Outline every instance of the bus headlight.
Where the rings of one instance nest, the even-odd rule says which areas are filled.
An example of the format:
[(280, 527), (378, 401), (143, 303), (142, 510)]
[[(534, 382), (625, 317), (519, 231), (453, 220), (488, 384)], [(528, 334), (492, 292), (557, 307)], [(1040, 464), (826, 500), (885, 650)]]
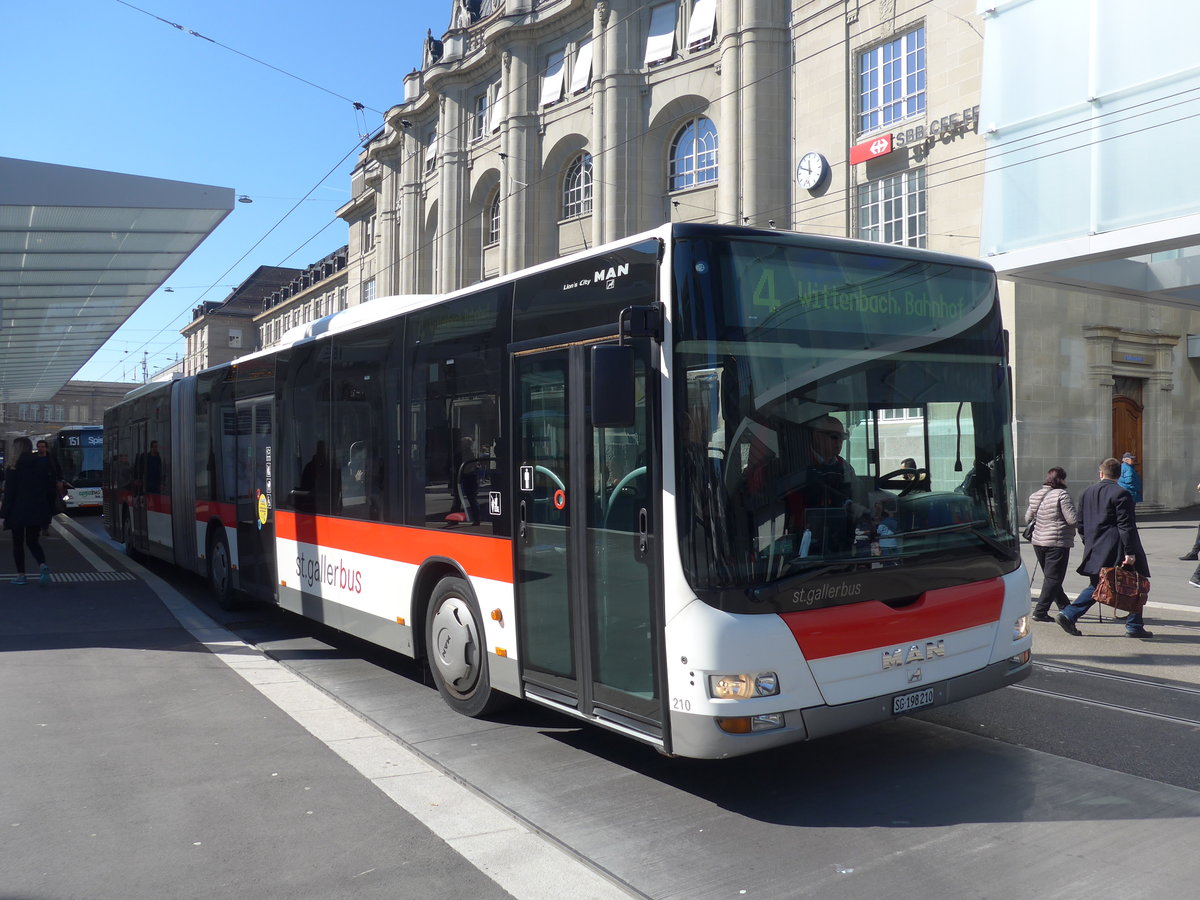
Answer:
[(1028, 620), (1026, 616), (1020, 616), (1013, 623), (1012, 639), (1015, 641), (1023, 638), (1029, 634)]
[(741, 699), (777, 695), (779, 691), (778, 679), (774, 671), (754, 674), (749, 673), (735, 674), (709, 675), (710, 696), (715, 699)]

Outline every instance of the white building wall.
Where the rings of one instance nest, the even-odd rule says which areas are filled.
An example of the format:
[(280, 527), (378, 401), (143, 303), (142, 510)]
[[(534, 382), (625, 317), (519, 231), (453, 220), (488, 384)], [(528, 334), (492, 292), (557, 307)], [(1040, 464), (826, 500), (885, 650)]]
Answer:
[(982, 103), (988, 153), (983, 247), (989, 255), (1200, 213), (1200, 192), (1178, 190), (1177, 182), (1163, 174), (1179, 170), (1200, 136), (1200, 55), (1196, 51), (1196, 36), (1200, 31), (1200, 6), (1188, 0), (1147, 0), (1136, 5), (1088, 0), (1014, 0), (980, 5), (986, 17), (986, 46)]
[[(987, 151), (982, 250), (1010, 282), (1003, 293), (1011, 306), (1019, 483), (1024, 494), (1036, 489), (1048, 467), (1060, 464), (1079, 488), (1093, 479), (1098, 461), (1128, 449), (1139, 450), (1146, 511), (1176, 508), (1195, 503), (1197, 424), (1192, 410), (1200, 395), (1197, 367), (1186, 355), (1186, 335), (1200, 332), (1194, 262), (1200, 238), (1200, 193), (1189, 189), (1185, 161), (1200, 135), (1200, 58), (1195, 49), (1200, 7), (1182, 0), (1148, 0), (1135, 6), (1091, 0), (1022, 0), (978, 5), (985, 22), (986, 44), (981, 104)], [(1124, 396), (1139, 404), (1139, 427), (1133, 438), (1117, 436), (1114, 409)]]

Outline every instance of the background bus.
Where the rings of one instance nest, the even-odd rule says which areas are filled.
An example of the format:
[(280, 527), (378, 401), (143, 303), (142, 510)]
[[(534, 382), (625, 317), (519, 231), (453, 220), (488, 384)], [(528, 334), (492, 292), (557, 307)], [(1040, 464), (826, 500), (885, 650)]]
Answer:
[(169, 560), (207, 576), (223, 605), (247, 596), (278, 605), (427, 662), (444, 700), (465, 715), (483, 715), (511, 697), (525, 698), (679, 755), (719, 758), (825, 735), (1012, 684), (1030, 672), (1029, 583), (1017, 552), (1007, 356), (993, 271), (981, 262), (891, 246), (720, 226), (674, 225), (440, 297), (381, 298), (299, 328), (276, 347), (171, 383), (142, 387), (105, 415), (105, 526), (129, 551)]
[(102, 505), (103, 435), (103, 426), (69, 426), (48, 436), (50, 451), (56, 459), (66, 487), (65, 498), (67, 509), (100, 509)]

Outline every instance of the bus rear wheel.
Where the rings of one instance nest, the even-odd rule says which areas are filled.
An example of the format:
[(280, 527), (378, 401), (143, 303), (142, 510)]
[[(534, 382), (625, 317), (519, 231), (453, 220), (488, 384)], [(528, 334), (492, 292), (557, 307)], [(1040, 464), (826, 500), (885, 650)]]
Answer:
[(438, 582), (430, 601), (426, 622), (426, 641), (430, 668), (436, 685), (446, 703), (458, 713), (471, 717), (486, 715), (507, 706), (512, 699), (492, 688), (482, 622), (469, 585), (462, 578), (448, 577)]
[(238, 606), (233, 584), (231, 558), (227, 541), (224, 535), (218, 533), (209, 540), (208, 558), (209, 581), (214, 596), (219, 607), (224, 610), (235, 610)]

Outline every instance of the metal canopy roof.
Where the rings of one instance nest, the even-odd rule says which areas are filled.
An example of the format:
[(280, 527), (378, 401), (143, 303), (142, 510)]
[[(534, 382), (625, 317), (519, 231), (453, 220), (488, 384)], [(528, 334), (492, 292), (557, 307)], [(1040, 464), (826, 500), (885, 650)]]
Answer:
[(94, 354), (119, 327), (164, 282), (233, 209), (233, 189), (0, 157), (0, 403), (49, 400)]

